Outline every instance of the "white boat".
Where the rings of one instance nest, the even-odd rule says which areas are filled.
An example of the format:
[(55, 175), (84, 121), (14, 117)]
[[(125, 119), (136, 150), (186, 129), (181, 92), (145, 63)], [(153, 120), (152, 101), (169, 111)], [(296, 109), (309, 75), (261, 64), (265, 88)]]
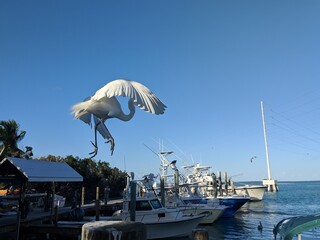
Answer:
[[(205, 214), (193, 215), (189, 215), (185, 214), (178, 208), (166, 208), (162, 206), (159, 200), (155, 197), (136, 197), (135, 222), (141, 222), (146, 225), (147, 231), (147, 239), (152, 239), (190, 236), (192, 232), (202, 220)], [(114, 220), (131, 221), (130, 212), (130, 200), (124, 200), (123, 209), (116, 211), (113, 215), (111, 219)]]
[(201, 224), (211, 224), (218, 220), (221, 217), (228, 207), (223, 205), (219, 205), (219, 200), (216, 204), (212, 204), (194, 203), (190, 202), (188, 197), (183, 197), (175, 198), (174, 196), (166, 194), (166, 205), (168, 208), (173, 207), (177, 207), (185, 214), (192, 214), (194, 215), (205, 214), (205, 215), (200, 223)]
[[(173, 176), (175, 180), (173, 187), (177, 188), (178, 195), (185, 203), (196, 204), (205, 204), (209, 207), (215, 207), (218, 205), (223, 205), (225, 209), (219, 217), (232, 217), (244, 204), (250, 200), (249, 196), (246, 194), (237, 195), (239, 194), (224, 194), (218, 195), (218, 190), (215, 175), (211, 171), (211, 166), (203, 166), (199, 164), (188, 166), (181, 167), (186, 171), (189, 171), (189, 175), (188, 173), (183, 174), (177, 169), (176, 165), (176, 161), (168, 162), (167, 156), (174, 152), (162, 152), (158, 154), (161, 163), (162, 171), (162, 176), (166, 181), (169, 176)], [(175, 171), (174, 175), (167, 175), (168, 167)], [(180, 179), (185, 183), (181, 184), (176, 183), (176, 179)], [(218, 187), (222, 189), (222, 186)]]
[(236, 194), (245, 194), (249, 195), (251, 201), (260, 201), (263, 199), (266, 189), (267, 191), (267, 186), (259, 185), (247, 185), (243, 186), (235, 187), (235, 190)]
[(189, 206), (187, 205), (181, 206), (179, 207), (182, 211), (185, 214), (189, 214), (196, 215), (205, 214), (205, 215), (200, 223), (201, 224), (211, 224), (218, 220), (223, 214), (227, 208), (227, 207), (222, 205), (216, 206), (212, 206), (205, 204), (193, 204)]
[[(168, 175), (167, 171), (169, 166), (172, 170), (177, 170), (175, 167), (174, 162), (169, 163), (164, 156), (171, 154), (173, 152), (163, 152), (159, 154), (161, 162), (162, 172), (162, 176), (165, 180), (164, 184), (165, 198), (165, 206), (169, 208), (173, 207), (178, 208), (185, 214), (191, 214), (196, 215), (205, 213), (206, 215), (202, 220), (200, 224), (211, 224), (218, 220), (226, 210), (228, 207), (219, 204), (219, 201), (214, 205), (203, 204), (199, 203), (195, 204), (187, 201), (184, 201), (178, 193), (179, 190), (171, 183), (171, 184), (167, 181), (170, 177), (174, 177), (174, 175)], [(145, 175), (143, 181), (138, 181), (139, 186), (142, 188), (141, 192), (149, 192), (151, 189), (155, 192), (161, 190), (160, 188), (154, 180), (156, 178), (154, 174), (148, 174), (150, 175)], [(176, 187), (180, 188), (185, 187), (189, 189), (190, 184), (184, 183)]]

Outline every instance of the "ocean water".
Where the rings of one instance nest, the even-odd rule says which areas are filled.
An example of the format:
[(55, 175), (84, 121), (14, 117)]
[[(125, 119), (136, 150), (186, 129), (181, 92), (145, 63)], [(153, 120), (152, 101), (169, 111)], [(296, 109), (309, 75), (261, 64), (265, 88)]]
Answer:
[[(234, 217), (230, 218), (222, 218), (211, 225), (199, 227), (206, 228), (209, 234), (209, 240), (218, 239), (232, 240), (237, 239), (274, 239), (273, 230), (275, 225), (283, 219), (301, 215), (316, 214), (320, 214), (320, 181), (313, 181), (311, 182), (278, 182), (279, 192), (266, 192), (263, 201), (251, 202), (246, 204), (238, 211)], [(320, 229), (314, 229), (302, 234), (302, 240), (320, 239)], [(258, 226), (261, 221), (263, 227), (262, 231), (258, 231)], [(279, 234), (276, 239), (280, 239)], [(245, 183), (249, 185), (253, 183)], [(296, 237), (292, 239), (298, 239)], [(256, 182), (252, 184), (257, 184)]]

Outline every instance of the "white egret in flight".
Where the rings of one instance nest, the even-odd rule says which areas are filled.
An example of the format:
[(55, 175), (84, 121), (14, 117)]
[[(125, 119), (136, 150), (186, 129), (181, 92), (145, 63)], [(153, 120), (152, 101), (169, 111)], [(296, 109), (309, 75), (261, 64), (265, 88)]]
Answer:
[[(90, 125), (93, 117), (94, 123), (95, 142), (90, 141), (94, 147), (94, 151), (89, 154), (92, 154), (91, 158), (95, 156), (98, 152), (97, 137), (97, 129), (104, 139), (107, 139), (111, 146), (111, 156), (114, 150), (114, 140), (106, 126), (105, 121), (110, 118), (117, 118), (123, 121), (128, 121), (135, 115), (135, 105), (145, 111), (158, 115), (164, 113), (166, 106), (160, 101), (156, 95), (143, 85), (137, 82), (128, 80), (119, 79), (110, 82), (100, 89), (92, 96), (87, 98), (83, 101), (72, 106), (72, 113), (76, 119), (77, 118)], [(118, 96), (128, 97), (128, 107), (130, 111), (128, 115), (124, 113), (119, 102), (116, 97)]]

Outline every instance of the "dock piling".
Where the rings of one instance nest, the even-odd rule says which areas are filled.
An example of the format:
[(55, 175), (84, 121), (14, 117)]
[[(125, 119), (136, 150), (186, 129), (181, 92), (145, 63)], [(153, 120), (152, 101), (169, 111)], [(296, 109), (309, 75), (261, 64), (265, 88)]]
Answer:
[(113, 221), (98, 221), (96, 222), (90, 222), (83, 225), (82, 229), (81, 240), (99, 240), (103, 239), (105, 240), (124, 239), (147, 240), (146, 231), (146, 227), (143, 223), (137, 222)]
[(198, 229), (194, 229), (192, 233), (192, 239), (195, 240), (207, 240), (209, 239), (209, 235), (207, 230), (205, 229), (200, 228)]

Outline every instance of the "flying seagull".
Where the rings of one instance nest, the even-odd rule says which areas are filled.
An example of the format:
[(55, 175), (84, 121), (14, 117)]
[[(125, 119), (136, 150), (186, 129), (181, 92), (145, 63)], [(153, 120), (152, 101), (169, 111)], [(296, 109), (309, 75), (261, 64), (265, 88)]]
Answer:
[[(110, 144), (111, 156), (113, 153), (115, 144), (114, 139), (105, 125), (105, 120), (112, 118), (117, 118), (123, 121), (128, 121), (135, 115), (135, 106), (147, 112), (158, 115), (164, 113), (166, 106), (158, 98), (158, 97), (145, 86), (137, 82), (123, 79), (119, 79), (110, 82), (100, 89), (92, 96), (87, 98), (83, 101), (72, 106), (72, 113), (76, 119), (79, 119), (90, 125), (93, 117), (94, 125), (94, 131), (95, 137), (94, 144), (91, 140), (91, 142), (94, 147), (91, 158), (95, 156), (98, 152), (97, 135), (97, 130), (105, 140), (106, 138)], [(124, 113), (119, 102), (116, 97), (120, 96), (129, 98), (128, 102), (129, 114)]]
[(253, 157), (252, 156), (250, 160), (252, 164), (253, 160), (257, 158), (258, 157), (254, 156)]

